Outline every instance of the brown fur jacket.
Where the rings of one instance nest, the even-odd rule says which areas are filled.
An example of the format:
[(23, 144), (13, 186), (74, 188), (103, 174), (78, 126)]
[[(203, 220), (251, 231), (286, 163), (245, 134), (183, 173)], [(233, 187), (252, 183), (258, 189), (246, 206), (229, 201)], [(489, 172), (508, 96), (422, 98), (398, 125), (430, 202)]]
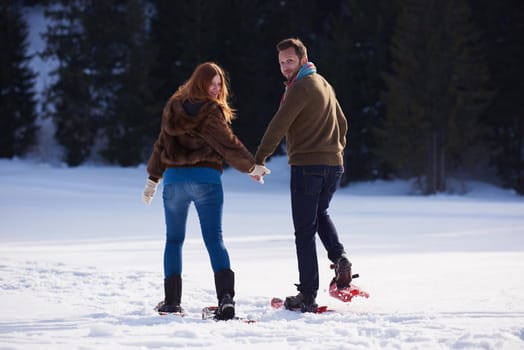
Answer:
[(166, 167), (210, 167), (222, 171), (224, 161), (238, 170), (245, 173), (249, 172), (255, 164), (254, 157), (234, 134), (225, 119), (222, 110), (218, 104), (211, 101), (199, 104), (184, 103), (171, 97), (164, 108), (160, 132), (147, 165), (147, 170), (151, 178), (155, 180), (162, 178)]

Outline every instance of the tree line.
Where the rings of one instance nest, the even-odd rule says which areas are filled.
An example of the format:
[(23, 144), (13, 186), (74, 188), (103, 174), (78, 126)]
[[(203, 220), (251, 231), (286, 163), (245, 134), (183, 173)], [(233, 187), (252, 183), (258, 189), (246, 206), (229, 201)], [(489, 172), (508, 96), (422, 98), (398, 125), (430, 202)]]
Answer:
[[(163, 105), (176, 88), (187, 79), (197, 64), (208, 60), (217, 62), (227, 70), (233, 94), (231, 101), (239, 116), (233, 123), (233, 130), (253, 153), (277, 107), (283, 90), (275, 45), (281, 39), (292, 36), (301, 38), (308, 48), (309, 58), (332, 84), (349, 121), (348, 146), (345, 152), (346, 173), (342, 185), (355, 181), (395, 178), (414, 178), (421, 193), (430, 194), (449, 190), (450, 179), (494, 179), (524, 195), (524, 113), (520, 107), (524, 89), (524, 43), (520, 37), (524, 21), (524, 2), (517, 0), (494, 1), (482, 0), (309, 0), (223, 0), (219, 1), (197, 0), (6, 0), (0, 4), (1, 41), (0, 120), (0, 157), (7, 158), (23, 155), (37, 140), (37, 116), (51, 118), (56, 126), (55, 140), (64, 148), (64, 161), (71, 166), (81, 165), (96, 152), (110, 163), (125, 166), (141, 164), (147, 159), (158, 132)], [(23, 7), (41, 5), (50, 24), (44, 34), (46, 46), (41, 56), (56, 62), (52, 84), (45, 90), (43, 110), (37, 112), (34, 91), (36, 75), (28, 67), (28, 26), (22, 15)]]

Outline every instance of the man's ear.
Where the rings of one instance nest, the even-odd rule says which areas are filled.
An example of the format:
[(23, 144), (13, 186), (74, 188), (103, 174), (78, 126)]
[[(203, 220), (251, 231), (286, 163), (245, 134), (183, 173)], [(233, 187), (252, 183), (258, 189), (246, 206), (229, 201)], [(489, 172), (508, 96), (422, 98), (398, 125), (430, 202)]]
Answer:
[(301, 66), (307, 63), (308, 61), (308, 57), (306, 56), (304, 56), (301, 60), (300, 62)]

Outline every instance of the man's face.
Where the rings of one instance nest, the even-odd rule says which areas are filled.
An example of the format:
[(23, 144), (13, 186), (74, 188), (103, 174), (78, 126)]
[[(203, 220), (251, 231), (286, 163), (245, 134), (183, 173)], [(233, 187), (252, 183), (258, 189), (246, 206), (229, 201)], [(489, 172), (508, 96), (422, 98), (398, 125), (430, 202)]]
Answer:
[(280, 51), (278, 55), (281, 73), (289, 80), (298, 72), (301, 66), (307, 62), (307, 58), (305, 56), (301, 61), (292, 46), (290, 48)]

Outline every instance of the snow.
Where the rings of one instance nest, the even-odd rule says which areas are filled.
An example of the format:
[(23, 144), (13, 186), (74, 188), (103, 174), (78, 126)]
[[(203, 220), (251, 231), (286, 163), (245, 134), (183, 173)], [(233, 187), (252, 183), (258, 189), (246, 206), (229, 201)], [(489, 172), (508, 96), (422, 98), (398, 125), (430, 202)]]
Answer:
[[(163, 212), (160, 193), (148, 208), (140, 200), (146, 176), (144, 167), (124, 168), (87, 165), (72, 169), (59, 165), (61, 151), (53, 137), (54, 127), (51, 120), (41, 120), (40, 144), (33, 151), (33, 160), (0, 160), (0, 349), (169, 349), (173, 348), (216, 349), (504, 349), (524, 349), (524, 199), (512, 192), (479, 182), (466, 182), (466, 195), (414, 196), (410, 181), (397, 181), (354, 184), (337, 192), (330, 210), (359, 278), (355, 282), (371, 294), (370, 299), (356, 298), (347, 305), (328, 296), (327, 289), (332, 273), (324, 250), (319, 246), (321, 289), (317, 300), (337, 312), (322, 314), (303, 314), (271, 309), (268, 302), (272, 296), (282, 297), (296, 293), (297, 272), (288, 186), (289, 172), (285, 158), (275, 158), (268, 165), (272, 171), (262, 186), (230, 168), (223, 175), (225, 194), (224, 235), (236, 276), (237, 313), (258, 322), (251, 324), (231, 321), (217, 322), (200, 319), (200, 308), (216, 303), (212, 271), (201, 237), (197, 218), (193, 208), (188, 221), (188, 233), (184, 249), (183, 302), (187, 317), (158, 316), (152, 309), (163, 297), (162, 264), (164, 229)], [(45, 60), (37, 55), (45, 46), (41, 36), (47, 25), (41, 5), (27, 9), (24, 14), (30, 26), (29, 53), (34, 55), (30, 67), (40, 75), (35, 86), (39, 111), (42, 107), (42, 93), (52, 82), (49, 72), (57, 65), (52, 59)]]
[(319, 244), (321, 287), (317, 301), (337, 311), (324, 314), (303, 314), (271, 309), (268, 302), (272, 296), (282, 297), (296, 293), (297, 271), (288, 191), (289, 173), (285, 158), (275, 158), (268, 164), (273, 172), (262, 186), (230, 168), (223, 175), (225, 194), (224, 235), (236, 276), (237, 313), (258, 322), (251, 324), (233, 321), (221, 322), (201, 319), (200, 308), (216, 303), (212, 271), (200, 234), (197, 218), (193, 207), (188, 222), (188, 235), (184, 249), (183, 306), (188, 313), (184, 318), (157, 315), (152, 309), (163, 297), (162, 263), (164, 228), (161, 194), (157, 196), (149, 208), (140, 199), (146, 176), (144, 166), (133, 168), (85, 166), (70, 168), (22, 160), (0, 160), (0, 349), (166, 349), (170, 348), (245, 349), (524, 349), (524, 199), (509, 191), (481, 183), (467, 183), (471, 191), (465, 195), (412, 196), (410, 183), (403, 181), (362, 183), (338, 190), (332, 204), (331, 213), (360, 278), (354, 281), (371, 294), (370, 299), (356, 298), (345, 304), (328, 296), (327, 287), (332, 275), (325, 252)]

